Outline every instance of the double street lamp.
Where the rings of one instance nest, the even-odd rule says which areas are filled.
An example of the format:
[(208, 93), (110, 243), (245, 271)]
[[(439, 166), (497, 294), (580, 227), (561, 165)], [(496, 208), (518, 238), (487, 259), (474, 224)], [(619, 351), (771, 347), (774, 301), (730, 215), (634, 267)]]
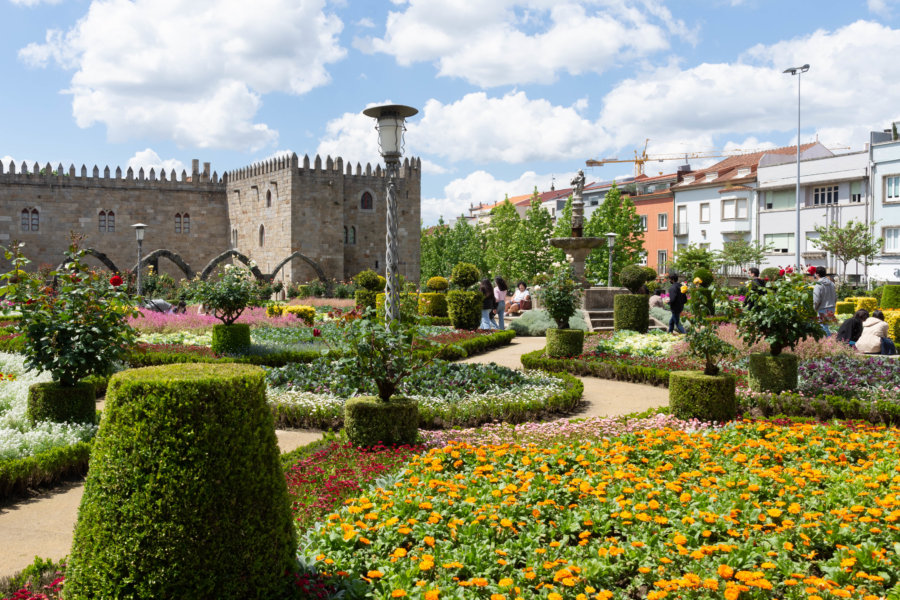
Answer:
[(796, 203), (796, 224), (795, 237), (796, 265), (799, 270), (801, 268), (800, 243), (801, 224), (800, 217), (801, 200), (800, 183), (800, 109), (800, 91), (801, 75), (809, 70), (810, 64), (805, 64), (799, 67), (792, 67), (784, 70), (783, 73), (798, 76), (798, 94), (797, 129), (798, 133), (797, 140), (797, 152), (796, 156), (797, 160)]
[(142, 281), (141, 277), (142, 265), (142, 244), (144, 237), (145, 230), (147, 226), (142, 223), (132, 224), (132, 226), (135, 230), (138, 247), (137, 275), (136, 284), (137, 297), (142, 295)]
[(376, 128), (379, 134), (379, 145), (381, 154), (385, 162), (388, 177), (386, 195), (386, 263), (385, 318), (393, 326), (400, 318), (398, 271), (399, 258), (398, 241), (398, 228), (399, 222), (396, 192), (396, 185), (403, 148), (403, 134), (405, 130), (405, 119), (418, 113), (417, 109), (402, 105), (384, 105), (367, 108), (362, 114), (377, 119)]

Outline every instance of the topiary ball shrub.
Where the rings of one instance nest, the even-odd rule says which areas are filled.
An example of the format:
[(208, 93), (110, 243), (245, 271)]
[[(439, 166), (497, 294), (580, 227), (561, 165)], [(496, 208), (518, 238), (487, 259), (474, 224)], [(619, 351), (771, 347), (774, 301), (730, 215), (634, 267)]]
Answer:
[(240, 323), (236, 323), (231, 325), (219, 324), (213, 326), (212, 333), (211, 347), (213, 351), (218, 354), (239, 354), (248, 348), (251, 344), (250, 328), (248, 324)]
[(638, 294), (641, 288), (647, 282), (647, 273), (644, 267), (637, 265), (628, 265), (622, 269), (619, 274), (619, 278), (621, 285), (629, 290), (633, 294)]
[(835, 308), (835, 314), (853, 314), (856, 309), (856, 303), (852, 301), (844, 301), (842, 302), (837, 302)]
[(378, 291), (363, 289), (357, 289), (354, 294), (355, 304), (356, 308), (361, 312), (366, 312), (364, 311), (369, 308), (376, 309), (376, 300), (378, 293)]
[(447, 290), (449, 286), (449, 281), (445, 278), (440, 276), (436, 276), (428, 279), (427, 284), (426, 283), (428, 289), (434, 292), (443, 292)]
[(884, 309), (895, 309), (900, 308), (900, 285), (884, 285), (880, 305)]
[(357, 274), (354, 279), (354, 283), (364, 290), (376, 291), (383, 291), (384, 286), (380, 281), (381, 276), (379, 276), (374, 270), (364, 270)]
[(623, 330), (630, 330), (642, 333), (646, 333), (649, 325), (649, 304), (648, 297), (642, 294), (635, 294), (631, 295), (623, 294), (614, 295), (614, 328), (616, 331)]
[(425, 316), (444, 317), (448, 317), (447, 306), (447, 298), (446, 293), (430, 292), (419, 294), (418, 307), (418, 313)]
[(482, 296), (480, 292), (471, 292), (459, 290), (453, 290), (447, 293), (447, 305), (448, 315), (454, 328), (473, 330), (478, 328), (481, 320), (482, 300)]
[(82, 380), (73, 386), (62, 386), (57, 382), (44, 382), (32, 384), (28, 390), (26, 416), (32, 424), (41, 421), (80, 423), (94, 423), (96, 419), (96, 385), (91, 381)]
[(346, 401), (344, 411), (344, 427), (350, 442), (357, 446), (371, 447), (379, 444), (390, 445), (412, 445), (416, 443), (419, 423), (418, 406), (414, 400), (393, 396), (389, 402), (385, 402), (374, 396), (358, 396)]
[(284, 475), (281, 469), (272, 415), (267, 405), (264, 370), (254, 366), (231, 364), (181, 364), (121, 371), (110, 380), (104, 415), (92, 448), (89, 469), (66, 574), (65, 596), (68, 600), (102, 598), (282, 598), (286, 589), (285, 573), (293, 569), (296, 541)]
[(479, 269), (474, 264), (461, 262), (453, 268), (451, 275), (451, 280), (453, 284), (457, 289), (464, 290), (477, 283), (480, 279), (481, 274)]
[(704, 421), (713, 421), (722, 422), (732, 420), (736, 417), (737, 405), (735, 392), (736, 380), (732, 374), (706, 375), (701, 371), (672, 371), (669, 376), (669, 403), (673, 416), (682, 419), (690, 419), (694, 418)]
[(749, 356), (748, 375), (748, 382), (751, 390), (757, 392), (765, 392), (780, 393), (784, 391), (796, 390), (798, 385), (798, 360), (795, 354), (784, 353), (774, 356), (769, 353), (754, 353)]
[(578, 356), (583, 353), (584, 331), (576, 329), (563, 329), (551, 328), (546, 330), (546, 347), (545, 351), (548, 356), (556, 358)]

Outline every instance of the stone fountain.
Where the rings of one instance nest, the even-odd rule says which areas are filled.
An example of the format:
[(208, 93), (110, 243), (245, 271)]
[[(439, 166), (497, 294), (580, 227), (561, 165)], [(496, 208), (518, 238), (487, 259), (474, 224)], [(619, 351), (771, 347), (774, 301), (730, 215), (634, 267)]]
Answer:
[(571, 182), (574, 189), (573, 194), (571, 225), (571, 237), (550, 239), (550, 245), (562, 249), (571, 258), (575, 279), (584, 288), (590, 287), (584, 276), (584, 268), (585, 260), (593, 248), (598, 247), (607, 241), (603, 238), (591, 237), (583, 237), (584, 205), (582, 193), (585, 181), (584, 173), (580, 170), (577, 175)]

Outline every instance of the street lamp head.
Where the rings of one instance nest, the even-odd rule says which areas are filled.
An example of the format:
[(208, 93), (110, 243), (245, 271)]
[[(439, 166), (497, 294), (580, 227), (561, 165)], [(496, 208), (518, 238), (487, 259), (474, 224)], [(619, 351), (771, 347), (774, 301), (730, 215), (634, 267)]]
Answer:
[(137, 241), (139, 242), (143, 241), (144, 237), (144, 232), (147, 225), (142, 223), (138, 223), (131, 226), (135, 229), (136, 237)]
[(783, 73), (789, 73), (793, 75), (796, 75), (800, 73), (804, 73), (808, 71), (810, 67), (810, 64), (805, 64), (799, 67), (791, 67), (784, 70)]
[(404, 120), (418, 113), (417, 109), (402, 105), (384, 105), (367, 108), (362, 114), (377, 119), (377, 129), (379, 133), (379, 143), (380, 151), (383, 157), (399, 158), (403, 151), (403, 132), (405, 131)]
[(605, 234), (607, 238), (608, 243), (608, 247), (611, 249), (615, 246), (615, 242), (617, 235), (618, 234), (611, 232)]

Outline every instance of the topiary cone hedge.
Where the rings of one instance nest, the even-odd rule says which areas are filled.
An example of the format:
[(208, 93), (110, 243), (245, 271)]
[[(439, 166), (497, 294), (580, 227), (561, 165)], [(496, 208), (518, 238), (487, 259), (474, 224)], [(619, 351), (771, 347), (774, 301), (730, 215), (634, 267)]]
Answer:
[(254, 598), (283, 597), (286, 571), (292, 568), (296, 542), (284, 475), (280, 468), (272, 415), (266, 403), (264, 371), (255, 366), (232, 364), (183, 364), (130, 370), (116, 374), (108, 385), (105, 414), (95, 440), (66, 575), (65, 594), (67, 600), (95, 598)]

